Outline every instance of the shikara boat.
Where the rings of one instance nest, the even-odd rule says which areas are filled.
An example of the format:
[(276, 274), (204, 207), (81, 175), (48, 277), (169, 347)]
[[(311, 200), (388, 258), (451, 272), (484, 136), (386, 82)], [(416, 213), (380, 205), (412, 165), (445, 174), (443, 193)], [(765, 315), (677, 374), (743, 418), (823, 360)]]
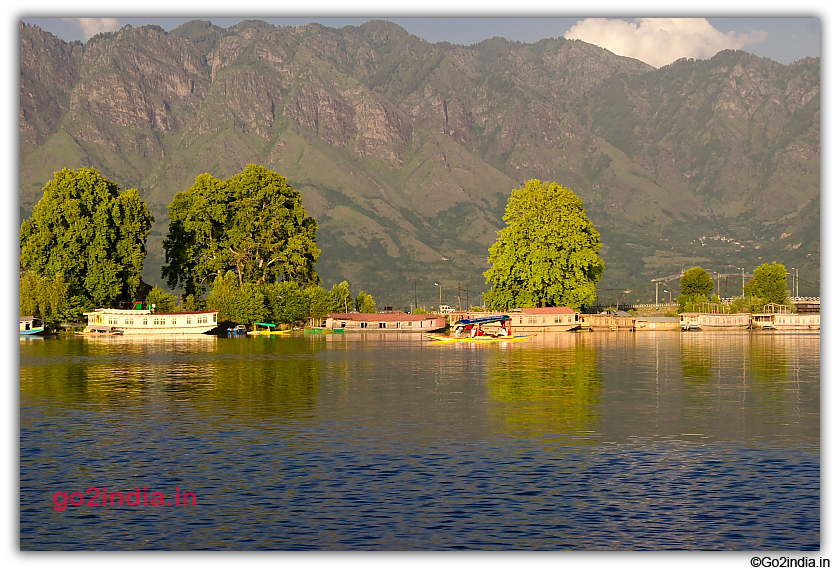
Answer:
[[(511, 317), (507, 315), (500, 315), (496, 316), (482, 317), (471, 319), (463, 319), (454, 323), (451, 336), (429, 334), (425, 334), (426, 337), (436, 341), (451, 342), (486, 342), (517, 341), (526, 339), (534, 336), (533, 334), (517, 335), (511, 335)], [(494, 334), (487, 334), (481, 329), (485, 324), (500, 329)]]
[[(287, 334), (291, 334), (291, 330), (271, 330), (278, 325), (275, 324), (255, 322), (254, 324), (256, 330), (247, 332), (248, 335), (271, 336)], [(260, 326), (267, 328), (260, 330), (259, 328)]]

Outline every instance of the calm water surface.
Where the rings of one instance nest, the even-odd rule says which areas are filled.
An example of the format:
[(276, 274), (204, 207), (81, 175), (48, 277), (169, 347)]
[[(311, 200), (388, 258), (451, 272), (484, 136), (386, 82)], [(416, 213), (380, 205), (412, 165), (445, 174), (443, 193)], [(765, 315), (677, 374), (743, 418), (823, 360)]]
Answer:
[[(480, 549), (579, 550), (819, 550), (820, 543), (819, 333), (547, 333), (526, 341), (475, 346), (468, 343), (437, 344), (418, 336), (336, 335), (259, 338), (92, 338), (28, 339), (20, 341), (20, 544), (22, 549), (140, 549), (421, 550)], [(93, 500), (93, 487), (124, 493), (146, 489), (147, 506), (55, 506), (56, 492)], [(152, 492), (173, 503), (176, 491), (195, 493), (196, 506), (150, 506)]]

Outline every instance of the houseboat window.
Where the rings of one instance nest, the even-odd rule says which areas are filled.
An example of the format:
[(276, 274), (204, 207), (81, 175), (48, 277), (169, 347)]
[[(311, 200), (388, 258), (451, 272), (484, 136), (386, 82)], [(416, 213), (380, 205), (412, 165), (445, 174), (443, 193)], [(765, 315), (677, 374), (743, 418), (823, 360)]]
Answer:
[(176, 325), (176, 318), (174, 317), (173, 316), (171, 324), (174, 325)]
[(401, 328), (402, 323), (401, 322), (397, 322), (396, 324), (396, 328)]
[(214, 312), (212, 319), (212, 322), (215, 323), (216, 321), (217, 316)]
[(368, 323), (366, 322), (361, 322), (360, 324), (360, 328), (364, 328), (364, 329), (368, 328)]
[(341, 328), (346, 328), (346, 321), (342, 321), (341, 324)]
[(149, 319), (145, 318), (143, 320), (143, 325), (148, 325), (148, 320)]
[(189, 325), (191, 324), (191, 317), (186, 317), (186, 324)]
[(380, 322), (379, 324), (379, 328), (382, 329), (386, 328), (386, 323), (384, 322)]
[(537, 321), (536, 317), (528, 317), (528, 324), (536, 324), (537, 322)]

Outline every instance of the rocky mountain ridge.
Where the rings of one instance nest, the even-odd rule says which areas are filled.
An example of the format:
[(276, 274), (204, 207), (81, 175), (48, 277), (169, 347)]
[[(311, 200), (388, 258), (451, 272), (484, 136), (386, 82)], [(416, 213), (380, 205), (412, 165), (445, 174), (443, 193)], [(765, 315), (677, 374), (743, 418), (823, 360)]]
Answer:
[[(531, 178), (555, 180), (576, 191), (602, 235), (606, 270), (600, 288), (607, 297), (630, 289), (629, 297), (645, 296), (651, 280), (698, 264), (718, 272), (775, 260), (800, 268), (800, 277), (819, 287), (820, 60), (811, 58), (787, 66), (741, 52), (722, 52), (707, 61), (682, 60), (658, 69), (585, 43), (558, 38), (527, 44), (495, 38), (469, 47), (425, 42), (389, 22), (377, 21), (338, 30), (315, 24), (287, 28), (250, 20), (228, 29), (195, 20), (167, 33), (157, 26), (129, 27), (70, 45), (33, 26), (21, 26), (21, 206), (24, 216), (56, 169), (93, 166), (125, 187), (138, 187), (157, 218), (143, 277), (160, 283), (161, 241), (167, 227), (166, 204), (204, 171), (225, 179), (251, 162), (263, 164), (287, 177), (319, 224), (318, 241), (323, 253), (317, 269), (327, 285), (345, 278), (388, 304), (402, 306), (412, 299), (415, 279), (423, 300), (437, 300), (436, 280), (450, 290), (469, 287), (473, 304), (484, 286), (482, 274), (511, 189)], [(732, 241), (696, 239), (717, 234), (730, 236)]]

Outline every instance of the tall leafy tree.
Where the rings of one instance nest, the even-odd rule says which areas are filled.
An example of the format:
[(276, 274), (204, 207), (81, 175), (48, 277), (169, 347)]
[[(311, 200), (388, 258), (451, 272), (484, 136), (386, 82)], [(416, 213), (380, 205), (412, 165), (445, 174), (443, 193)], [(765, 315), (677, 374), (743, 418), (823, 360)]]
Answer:
[(30, 218), (23, 222), (20, 229), (20, 262), (22, 267), (44, 277), (62, 277), (68, 287), (67, 296), (81, 296), (102, 307), (118, 300), (131, 301), (141, 282), (140, 274), (146, 253), (145, 242), (150, 230), (153, 219), (136, 189), (122, 191), (117, 184), (105, 178), (95, 168), (82, 168), (75, 171), (66, 169), (55, 173), (53, 180), (46, 184), (43, 197), (36, 205)]
[(163, 274), (171, 288), (184, 284), (187, 293), (200, 293), (212, 280), (228, 271), (234, 272), (240, 285), (249, 282), (257, 285), (290, 280), (302, 286), (320, 283), (314, 267), (320, 254), (315, 242), (317, 222), (306, 214), (300, 194), (288, 185), (285, 178), (265, 167), (251, 164), (243, 172), (223, 181), (206, 174), (200, 175), (189, 190), (177, 194), (169, 207), (170, 227), (164, 246), (166, 258)]
[(586, 215), (582, 202), (571, 190), (553, 182), (549, 183), (531, 179), (521, 188), (512, 190), (504, 217), (507, 226), (498, 232), (498, 239), (488, 252), (491, 268), (483, 274), (491, 288), (485, 295), (487, 306), (495, 310), (502, 310), (514, 307), (542, 307), (567, 305), (578, 310), (595, 300), (596, 294), (595, 286), (604, 270), (604, 261), (598, 256), (601, 246), (600, 235)]
[(681, 294), (692, 297), (700, 295), (705, 296), (711, 294), (714, 288), (714, 283), (708, 272), (703, 268), (698, 266), (690, 269), (684, 272), (680, 280)]
[(783, 304), (787, 302), (786, 278), (787, 274), (785, 265), (775, 262), (771, 264), (763, 264), (755, 269), (753, 277), (744, 287), (744, 293), (748, 296), (754, 296), (762, 298), (765, 303), (772, 303)]
[(372, 295), (368, 294), (363, 291), (361, 291), (355, 300), (355, 309), (360, 313), (376, 313), (376, 304), (374, 299)]
[(685, 271), (680, 280), (680, 288), (681, 292), (678, 298), (679, 311), (683, 312), (696, 309), (695, 305), (702, 303), (708, 302), (708, 297), (714, 289), (714, 283), (708, 272), (703, 268), (698, 266)]

